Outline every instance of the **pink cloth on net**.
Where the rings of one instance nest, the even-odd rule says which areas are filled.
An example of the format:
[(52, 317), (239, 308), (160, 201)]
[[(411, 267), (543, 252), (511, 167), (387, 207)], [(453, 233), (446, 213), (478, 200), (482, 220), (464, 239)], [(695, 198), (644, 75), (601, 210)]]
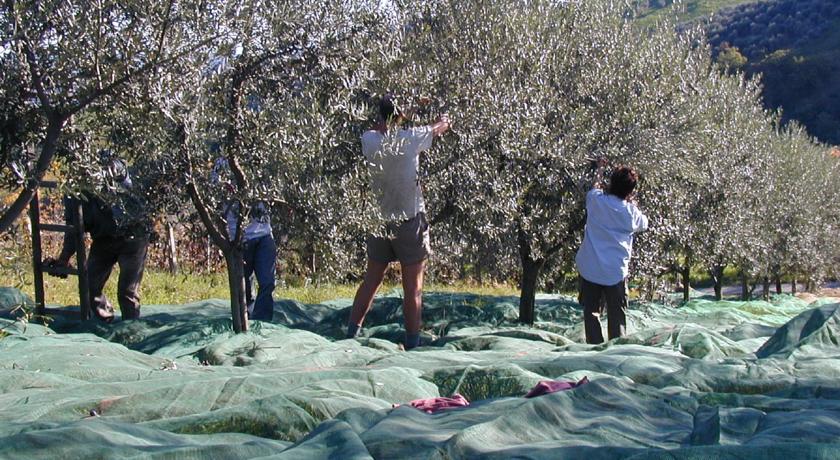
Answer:
[(529, 398), (566, 390), (572, 389), (589, 382), (588, 377), (583, 377), (579, 382), (571, 382), (552, 380), (541, 381), (528, 392), (525, 396), (525, 398)]
[[(420, 399), (409, 402), (410, 406), (430, 414), (433, 414), (442, 410), (451, 408), (468, 406), (470, 404), (468, 400), (459, 394), (455, 394), (451, 397), (440, 397)], [(583, 377), (580, 381), (576, 382), (549, 380), (541, 381), (526, 394), (524, 398), (529, 398), (566, 390), (572, 389), (589, 382), (588, 377)], [(396, 408), (401, 404), (393, 404), (392, 407)]]
[(455, 394), (451, 397), (440, 397), (412, 400), (409, 405), (430, 414), (435, 413), (444, 409), (468, 406), (469, 402), (464, 397), (459, 394)]

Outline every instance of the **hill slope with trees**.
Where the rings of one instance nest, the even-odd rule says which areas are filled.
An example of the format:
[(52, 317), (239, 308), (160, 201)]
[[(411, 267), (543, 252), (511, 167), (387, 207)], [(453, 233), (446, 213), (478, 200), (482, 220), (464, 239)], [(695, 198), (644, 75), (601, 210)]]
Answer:
[(667, 15), (675, 15), (686, 24), (702, 24), (718, 61), (731, 71), (743, 71), (749, 76), (761, 74), (764, 86), (764, 104), (769, 109), (781, 109), (783, 122), (795, 120), (804, 125), (810, 134), (827, 143), (840, 144), (840, 42), (840, 3), (832, 0), (765, 0), (753, 2), (708, 0), (675, 3), (670, 0), (648, 0), (637, 3), (638, 18), (645, 23), (652, 23)]
[(755, 2), (757, 0), (684, 0), (680, 1), (668, 0), (635, 0), (634, 5), (635, 13), (637, 18), (645, 22), (652, 22), (660, 21), (666, 17), (676, 16), (681, 21), (707, 17), (722, 9), (729, 8), (742, 4)]

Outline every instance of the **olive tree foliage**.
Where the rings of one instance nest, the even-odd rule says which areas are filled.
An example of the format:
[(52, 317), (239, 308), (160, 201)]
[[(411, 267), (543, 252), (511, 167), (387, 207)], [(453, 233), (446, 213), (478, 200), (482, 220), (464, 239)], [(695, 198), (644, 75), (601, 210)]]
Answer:
[(683, 276), (684, 300), (688, 300), (691, 267), (698, 265), (708, 270), (715, 284), (715, 296), (720, 299), (724, 266), (733, 265), (741, 268), (744, 275), (753, 274), (757, 265), (756, 259), (767, 249), (757, 225), (762, 221), (755, 212), (773, 184), (766, 180), (767, 159), (770, 151), (771, 129), (771, 118), (761, 106), (759, 82), (720, 74), (713, 68), (706, 68), (707, 75), (690, 88), (692, 95), (690, 106), (698, 127), (683, 139), (691, 145), (688, 166), (673, 177), (674, 185), (682, 189), (682, 197), (687, 200), (676, 204), (681, 207), (680, 232), (670, 238), (672, 263), (678, 263)]
[[(840, 250), (837, 237), (840, 224), (840, 192), (837, 185), (840, 177), (840, 161), (830, 156), (828, 147), (814, 142), (800, 126), (793, 124), (780, 131), (773, 139), (767, 179), (773, 182), (774, 186), (762, 201), (763, 231), (766, 235), (768, 250), (760, 261), (761, 275), (766, 280), (786, 274), (794, 281), (801, 280), (814, 283), (832, 274), (828, 272), (836, 263)], [(765, 281), (765, 294), (769, 288)]]
[[(820, 190), (821, 196), (817, 202), (827, 204), (820, 208), (821, 214), (819, 247), (823, 248), (824, 252), (823, 257), (826, 262), (822, 267), (823, 278), (815, 278), (815, 282), (821, 282), (827, 279), (840, 279), (840, 239), (836, 237), (840, 232), (840, 157), (833, 153), (829, 153), (827, 157), (824, 151), (820, 157), (824, 166), (820, 171), (822, 173), (820, 177), (823, 186)], [(837, 152), (836, 147), (831, 152)]]
[(17, 196), (12, 203), (3, 207), (0, 217), (0, 232), (8, 229), (30, 201), (59, 149), (71, 153), (86, 148), (75, 143), (68, 131), (87, 109), (102, 103), (106, 98), (119, 96), (127, 84), (170, 64), (188, 52), (191, 44), (178, 40), (178, 30), (200, 7), (201, 2), (81, 1), (29, 1), (7, 0), (0, 7), (0, 63), (2, 67), (3, 132), (2, 151), (3, 167), (0, 178), (5, 188)]
[[(471, 1), (421, 4), (405, 39), (403, 59), (386, 73), (407, 92), (430, 95), (451, 114), (454, 133), (427, 157), (424, 180), (430, 205), (453, 215), (435, 230), (455, 238), (471, 231), (500, 242), (499, 251), (514, 251), (521, 267), (520, 322), (533, 322), (534, 295), (541, 271), (550, 259), (561, 271), (570, 272), (585, 222), (584, 197), (591, 184), (592, 160), (605, 156), (613, 165), (630, 164), (641, 171), (643, 178), (637, 199), (651, 218), (651, 230), (637, 241), (636, 274), (659, 274), (668, 269), (661, 254), (671, 251), (674, 260), (695, 239), (691, 208), (698, 200), (705, 159), (702, 133), (720, 128), (711, 112), (713, 89), (703, 90), (713, 66), (697, 31), (679, 36), (666, 26), (657, 31), (640, 33), (623, 20), (623, 9), (612, 2), (538, 2)], [(718, 90), (743, 91), (741, 85), (720, 85)], [(688, 188), (681, 179), (693, 180), (696, 185)]]
[[(153, 123), (146, 127), (151, 144), (149, 153), (156, 156), (160, 170), (169, 170), (186, 193), (171, 195), (174, 200), (190, 199), (213, 241), (223, 252), (228, 272), (235, 330), (242, 331), (248, 327), (243, 282), (243, 229), (256, 202), (267, 202), (279, 232), (302, 236), (294, 240), (320, 273), (347, 267), (358, 247), (368, 213), (359, 211), (365, 207), (362, 193), (364, 164), (359, 159), (358, 138), (367, 115), (367, 83), (373, 78), (369, 60), (387, 58), (387, 22), (374, 3), (362, 1), (336, 3), (300, 1), (278, 3), (255, 1), (228, 3), (222, 21), (193, 31), (194, 37), (217, 36), (200, 50), (179, 61), (177, 70), (150, 84)], [(235, 202), (236, 230), (230, 235), (224, 209)], [(211, 171), (218, 158), (224, 158), (229, 172)]]

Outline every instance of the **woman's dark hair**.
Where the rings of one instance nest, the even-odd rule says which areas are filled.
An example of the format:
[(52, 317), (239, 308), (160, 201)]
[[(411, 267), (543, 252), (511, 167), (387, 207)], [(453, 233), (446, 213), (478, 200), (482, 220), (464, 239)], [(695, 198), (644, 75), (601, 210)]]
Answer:
[(626, 199), (634, 190), (638, 182), (638, 174), (632, 168), (623, 166), (618, 168), (612, 173), (607, 192), (622, 199)]
[(393, 100), (393, 95), (389, 94), (384, 94), (379, 102), (379, 109), (380, 115), (385, 122), (391, 121), (398, 113)]

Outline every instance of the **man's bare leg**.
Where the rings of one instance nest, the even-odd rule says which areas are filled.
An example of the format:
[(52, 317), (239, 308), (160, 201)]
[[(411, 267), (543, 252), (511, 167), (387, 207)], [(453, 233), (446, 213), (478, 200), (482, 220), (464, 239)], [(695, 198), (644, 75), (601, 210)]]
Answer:
[(364, 321), (366, 315), (370, 308), (375, 295), (384, 278), (385, 273), (389, 264), (368, 259), (368, 264), (364, 279), (357, 291), (355, 295), (353, 305), (348, 323), (348, 329), (347, 338), (355, 337)]
[(419, 345), (419, 334), (421, 322), (422, 300), (422, 293), (424, 270), (424, 260), (414, 264), (402, 266), (402, 279), (404, 294), (404, 301), (403, 310), (406, 333), (406, 340), (405, 347), (407, 350), (415, 347)]

